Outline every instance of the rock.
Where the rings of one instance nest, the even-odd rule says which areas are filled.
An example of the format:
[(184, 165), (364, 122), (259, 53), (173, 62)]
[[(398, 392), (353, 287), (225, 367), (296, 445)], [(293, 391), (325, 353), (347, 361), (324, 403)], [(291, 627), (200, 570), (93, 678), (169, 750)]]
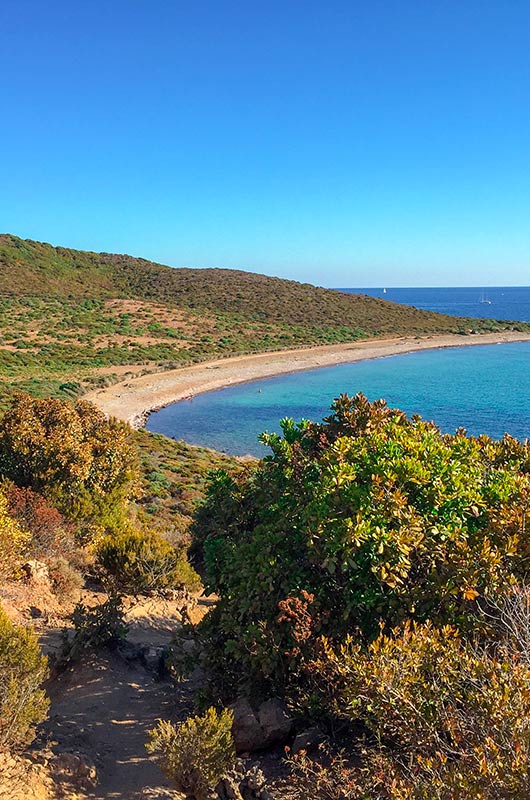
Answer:
[(244, 800), (239, 788), (239, 782), (237, 778), (227, 775), (222, 778), (217, 785), (215, 791), (215, 796), (220, 800)]
[(249, 702), (246, 698), (239, 698), (233, 706), (234, 718), (232, 729), (236, 752), (240, 753), (245, 752), (251, 752), (265, 746), (265, 737), (261, 726)]
[(70, 784), (77, 788), (88, 790), (95, 788), (97, 784), (97, 771), (95, 766), (86, 756), (79, 754), (65, 752), (57, 755), (50, 759), (49, 764), (55, 782), (59, 784), (65, 782)]
[(232, 731), (237, 753), (251, 752), (285, 742), (291, 734), (294, 722), (283, 702), (277, 698), (272, 698), (261, 704), (256, 715), (247, 698), (240, 698), (233, 707), (234, 713), (234, 721)]
[(215, 800), (274, 800), (265, 787), (266, 781), (263, 773), (258, 765), (253, 765), (250, 769), (246, 770), (244, 766), (240, 766), (236, 763), (234, 767), (228, 774), (224, 775), (217, 785), (214, 794)]
[(199, 645), (195, 640), (191, 639), (185, 639), (181, 641), (182, 652), (189, 656), (193, 656), (197, 655), (199, 649)]
[(321, 730), (315, 727), (303, 731), (296, 736), (293, 742), (291, 750), (294, 755), (299, 754), (302, 750), (309, 752), (316, 750), (319, 745), (324, 741), (325, 737)]
[(264, 746), (268, 746), (285, 742), (293, 730), (294, 721), (290, 715), (284, 703), (277, 698), (273, 698), (261, 704), (258, 713), (258, 720), (263, 732), (264, 742)]
[(126, 661), (131, 662), (142, 660), (144, 655), (144, 648), (141, 644), (137, 644), (123, 638), (118, 644), (117, 649), (120, 656)]
[(22, 569), (25, 573), (28, 580), (36, 581), (49, 582), (49, 572), (46, 564), (37, 560), (29, 560), (22, 565)]
[(163, 647), (148, 647), (143, 650), (142, 659), (146, 668), (152, 672), (159, 673), (161, 669), (164, 656), (165, 648)]
[(129, 800), (179, 800), (182, 796), (182, 795), (173, 790), (159, 787), (156, 788), (146, 787), (134, 794)]

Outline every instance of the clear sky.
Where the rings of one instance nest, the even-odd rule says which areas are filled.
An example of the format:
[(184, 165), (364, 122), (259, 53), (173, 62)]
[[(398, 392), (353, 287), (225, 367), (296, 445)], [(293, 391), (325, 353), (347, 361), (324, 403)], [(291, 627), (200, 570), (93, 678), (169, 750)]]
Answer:
[(332, 286), (467, 285), (530, 284), (530, 0), (240, 0), (3, 0), (0, 5), (1, 156), (0, 231), (77, 248), (131, 253), (175, 266), (218, 266), (247, 269)]

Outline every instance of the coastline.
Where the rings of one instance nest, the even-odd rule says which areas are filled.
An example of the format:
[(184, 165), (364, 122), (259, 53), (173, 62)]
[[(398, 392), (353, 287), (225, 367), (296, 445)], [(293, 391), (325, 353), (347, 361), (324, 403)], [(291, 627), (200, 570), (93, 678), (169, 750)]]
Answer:
[(108, 416), (112, 416), (129, 423), (134, 429), (144, 426), (150, 413), (171, 404), (190, 397), (234, 385), (285, 374), (429, 349), (433, 349), (507, 343), (530, 340), (530, 335), (513, 331), (503, 331), (496, 333), (462, 335), (456, 334), (433, 334), (415, 338), (414, 336), (364, 340), (357, 342), (261, 353), (214, 360), (138, 377), (87, 393), (82, 398), (93, 403)]

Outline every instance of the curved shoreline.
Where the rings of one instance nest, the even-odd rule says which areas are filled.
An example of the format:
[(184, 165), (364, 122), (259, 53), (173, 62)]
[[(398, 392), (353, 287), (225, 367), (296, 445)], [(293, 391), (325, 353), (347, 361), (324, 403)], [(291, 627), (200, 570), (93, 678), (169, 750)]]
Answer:
[(506, 331), (492, 334), (474, 334), (464, 337), (457, 334), (430, 335), (423, 337), (399, 337), (387, 339), (364, 340), (359, 342), (255, 354), (216, 360), (133, 378), (86, 394), (83, 399), (91, 401), (107, 415), (116, 417), (139, 429), (145, 424), (150, 413), (168, 405), (190, 397), (234, 385), (289, 373), (430, 349), (495, 344), (530, 340), (530, 334)]

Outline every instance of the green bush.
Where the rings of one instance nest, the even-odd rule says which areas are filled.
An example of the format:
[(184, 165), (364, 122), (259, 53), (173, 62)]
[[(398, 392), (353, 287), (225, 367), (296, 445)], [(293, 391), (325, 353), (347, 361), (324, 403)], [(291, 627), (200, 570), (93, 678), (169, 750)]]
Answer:
[(200, 579), (188, 562), (184, 553), (179, 553), (161, 536), (153, 532), (128, 531), (119, 534), (105, 537), (98, 546), (96, 553), (97, 562), (106, 572), (116, 587), (123, 592), (134, 594), (169, 588), (183, 587), (196, 590), (200, 584)]
[(233, 722), (233, 711), (226, 709), (219, 713), (211, 706), (203, 716), (194, 716), (175, 726), (171, 722), (161, 720), (156, 727), (149, 732), (150, 740), (147, 746), (148, 752), (157, 754), (163, 771), (174, 781), (178, 790), (186, 793), (199, 800), (206, 797), (208, 791), (214, 788), (224, 773), (233, 766), (235, 759), (235, 749), (231, 731)]
[(47, 658), (41, 653), (35, 634), (29, 629), (12, 623), (2, 609), (0, 609), (0, 749), (12, 750), (27, 744), (33, 739), (35, 726), (46, 719), (49, 703), (44, 691), (40, 688), (43, 682), (48, 677)]
[(115, 647), (125, 636), (127, 632), (127, 626), (125, 622), (122, 601), (118, 595), (111, 595), (106, 601), (93, 607), (89, 607), (80, 602), (77, 603), (71, 616), (73, 628), (73, 633), (69, 634), (68, 630), (64, 631), (62, 648), (58, 661), (59, 665), (64, 667), (70, 662), (79, 660), (87, 652), (96, 651), (105, 647)]
[(507, 436), (500, 441), (469, 437), (462, 431), (444, 436), (436, 426), (387, 407), (383, 400), (371, 404), (361, 394), (353, 399), (343, 396), (334, 402), (331, 416), (321, 424), (283, 420), (283, 436), (269, 435), (262, 438), (273, 450), (250, 477), (235, 479), (218, 472), (194, 525), (195, 546), (204, 552), (207, 589), (221, 596), (216, 610), (202, 626), (210, 641), (210, 666), (217, 665), (236, 682), (244, 675), (254, 684), (263, 680), (282, 690), (296, 678), (300, 663), (311, 658), (313, 644), (321, 634), (340, 642), (349, 632), (369, 641), (378, 635), (382, 623), (388, 630), (408, 619), (455, 625), (462, 630), (474, 628), (477, 603), (501, 594), (527, 574), (530, 552), (525, 522), (530, 496), (530, 446)]

